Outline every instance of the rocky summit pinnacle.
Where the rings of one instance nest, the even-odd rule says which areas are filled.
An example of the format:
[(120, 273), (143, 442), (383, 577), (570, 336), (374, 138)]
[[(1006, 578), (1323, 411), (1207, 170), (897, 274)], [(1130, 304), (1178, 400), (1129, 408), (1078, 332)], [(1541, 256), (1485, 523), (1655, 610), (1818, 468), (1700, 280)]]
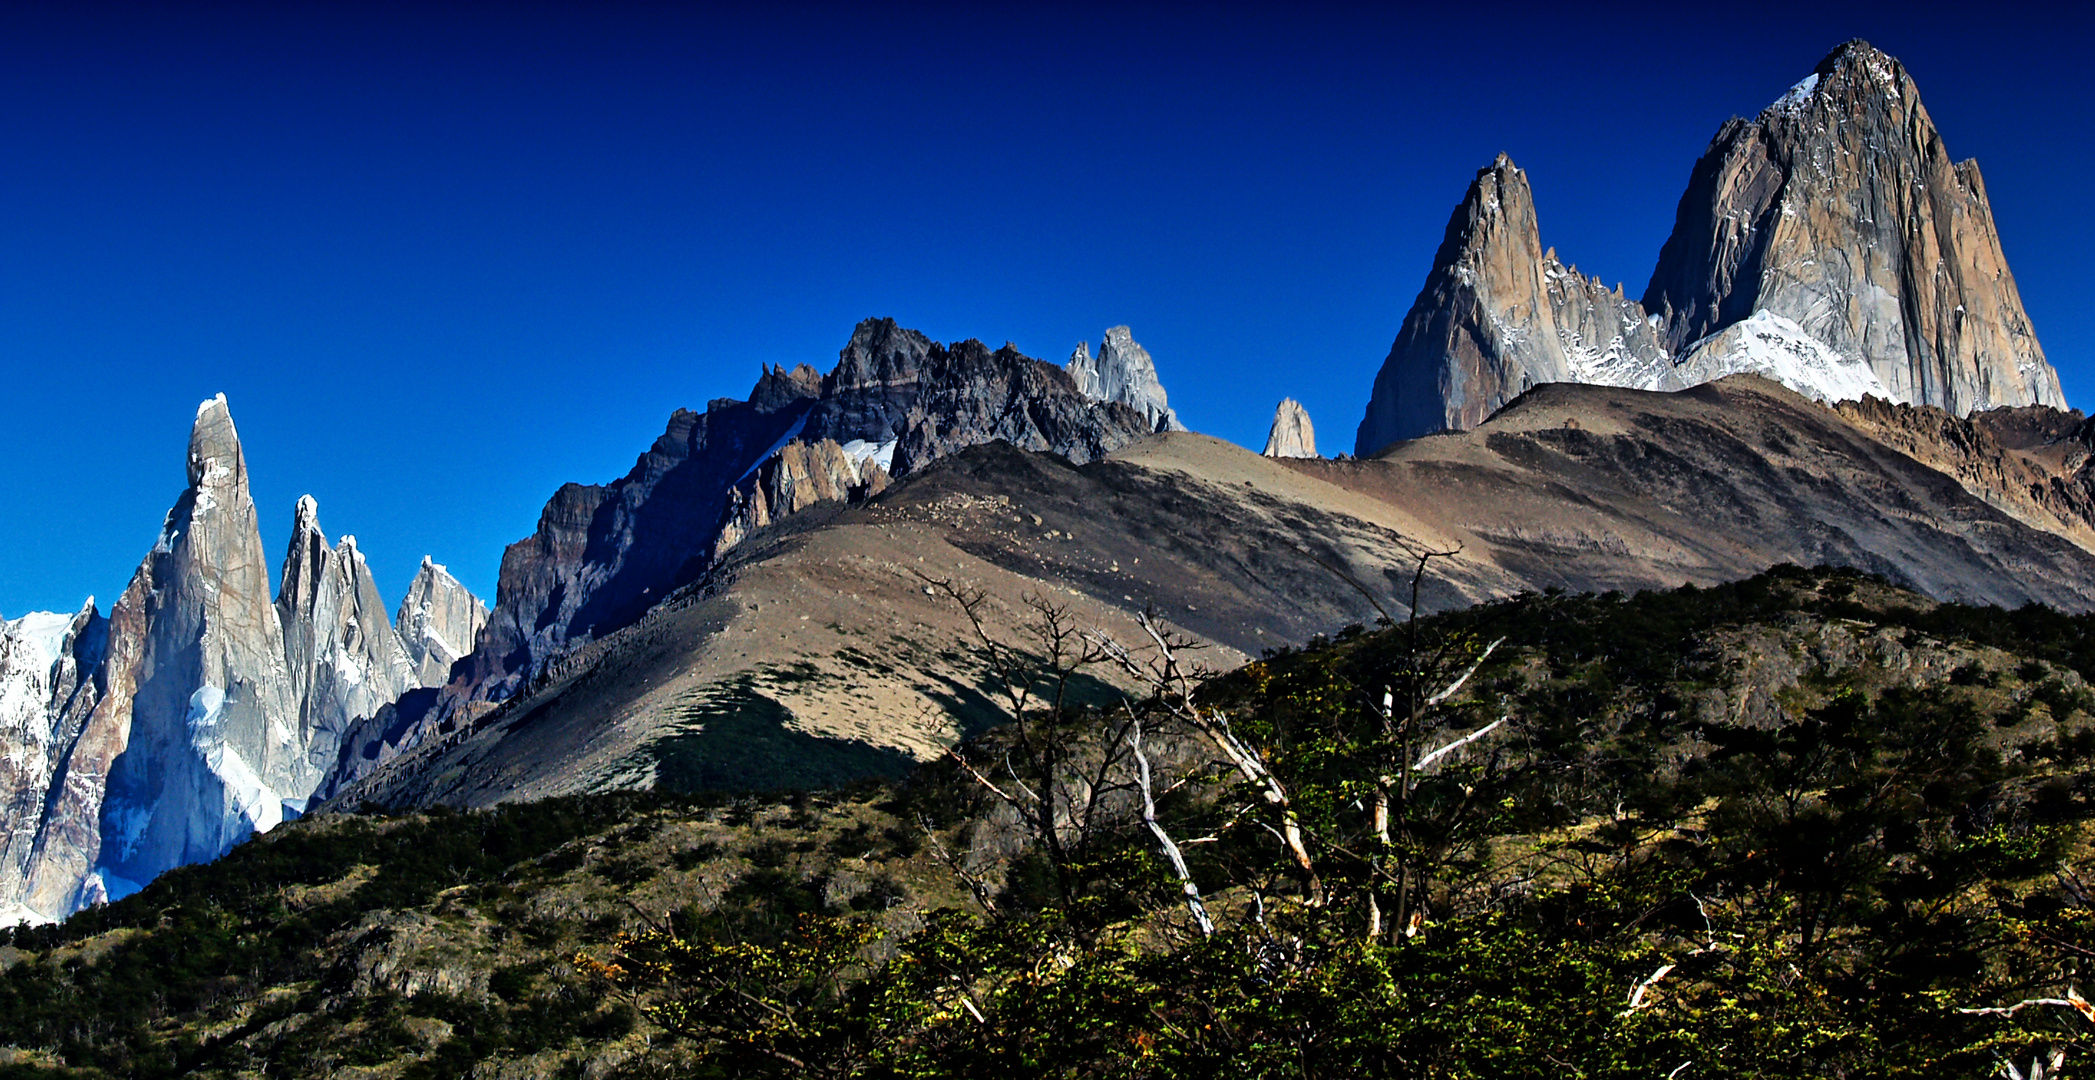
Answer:
[(1525, 173), (1503, 153), (1478, 173), (1449, 221), (1432, 269), (1376, 379), (1367, 413), (1356, 434), (1356, 453), (1366, 457), (1397, 440), (1443, 430), (1471, 428), (1534, 384), (1566, 381), (1662, 385), (1667, 368), (1665, 350), (1638, 305), (1596, 279), (1586, 278), (1541, 247), (1532, 193)]
[(93, 877), (68, 875), (90, 901), (98, 888), (119, 891), (177, 865), (213, 858), (252, 832), (281, 822), (287, 800), (302, 800), (317, 775), (298, 733), (299, 708), (287, 667), (281, 623), (273, 605), (243, 453), (223, 395), (200, 407), (190, 441), (187, 489), (169, 512), (162, 536), (112, 610), (107, 679), (112, 688), (88, 723), (103, 737), (90, 745), (105, 761), (81, 761), (108, 778), (99, 806), (98, 844), (80, 844), (69, 857), (94, 864)]
[(440, 686), (447, 680), (452, 664), (472, 649), (489, 616), (487, 607), (450, 574), (446, 567), (425, 556), (395, 615), (394, 624), (410, 660), (415, 666), (417, 684), (426, 687)]
[[(291, 542), (283, 564), (277, 605), (291, 690), (299, 706), (297, 736), (311, 758), (309, 772), (316, 776), (333, 766), (342, 736), (359, 720), (370, 717), (418, 683), (414, 661), (389, 622), (374, 579), (352, 536), (344, 536), (331, 550), (318, 522), (318, 504), (308, 495), (299, 499)], [(295, 796), (301, 807), (314, 782), (309, 778)]]
[(1278, 458), (1314, 458), (1318, 456), (1313, 426), (1306, 411), (1300, 403), (1291, 398), (1283, 398), (1277, 407), (1263, 455)]
[(1737, 373), (1758, 373), (1824, 402), (1876, 397), (1963, 413), (2006, 405), (2065, 405), (2056, 374), (2044, 358), (2008, 270), (1976, 162), (1952, 163), (1911, 79), (1897, 61), (1860, 41), (1850, 41), (1754, 118), (1727, 121), (1696, 166), (1641, 302), (1578, 275), (1540, 245), (1527, 178), (1504, 155), (1480, 173), (1451, 220), (1435, 262), (1379, 374), (1356, 441), (1357, 452), (1370, 455), (1394, 440), (1473, 426), (1531, 385), (1563, 380), (1669, 391)]
[(1096, 360), (1089, 354), (1087, 342), (1079, 342), (1066, 367), (1081, 393), (1095, 401), (1116, 401), (1130, 406), (1143, 414), (1156, 431), (1187, 431), (1170, 407), (1152, 358), (1132, 337), (1130, 328), (1123, 325), (1107, 329)]

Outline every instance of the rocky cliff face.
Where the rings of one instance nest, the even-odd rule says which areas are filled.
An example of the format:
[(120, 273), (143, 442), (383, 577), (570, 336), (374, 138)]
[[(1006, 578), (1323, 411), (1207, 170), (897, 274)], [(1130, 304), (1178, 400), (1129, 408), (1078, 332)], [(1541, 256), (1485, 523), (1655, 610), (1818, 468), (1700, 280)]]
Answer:
[(414, 684), (424, 687), (442, 686), (448, 679), (452, 665), (469, 651), (488, 619), (488, 607), (448, 573), (446, 567), (425, 556), (396, 613), (393, 624), (414, 672)]
[(1841, 416), (1877, 441), (1954, 478), (1967, 491), (2025, 524), (2062, 536), (2095, 553), (2095, 423), (2078, 412), (2035, 406), (1993, 409), (1962, 418), (1937, 407), (1892, 404), (1877, 398), (1837, 404)]
[(1278, 404), (1263, 455), (1269, 457), (1298, 458), (1318, 458), (1313, 426), (1305, 409), (1292, 398), (1285, 398)]
[(1081, 394), (1094, 401), (1121, 402), (1142, 413), (1154, 431), (1187, 431), (1170, 406), (1151, 357), (1132, 337), (1129, 326), (1116, 326), (1106, 330), (1097, 359), (1092, 359), (1086, 342), (1079, 342), (1066, 367)]
[[(606, 486), (568, 485), (547, 504), (536, 533), (505, 552), (494, 609), (475, 646), (422, 724), (425, 731), (450, 730), (530, 684), (554, 657), (632, 622), (676, 589), (695, 580), (752, 531), (816, 504), (851, 502), (879, 492), (887, 482), (963, 448), (998, 439), (1085, 463), (1173, 421), (1151, 362), (1121, 327), (1107, 335), (1109, 361), (1092, 368), (1103, 390), (1152, 405), (1155, 411), (1086, 394), (1067, 371), (1005, 347), (994, 351), (972, 339), (946, 346), (884, 318), (860, 323), (826, 376), (805, 365), (765, 369), (747, 401), (716, 400), (701, 414), (681, 410), (628, 476)], [(410, 732), (400, 737), (412, 745), (426, 735)]]
[(1956, 414), (2009, 405), (2065, 405), (2056, 374), (2044, 359), (2008, 271), (1976, 163), (1952, 163), (1910, 79), (1896, 61), (1858, 41), (1837, 48), (1812, 74), (1752, 120), (1730, 120), (1695, 167), (1650, 284), (1640, 302), (1578, 275), (1540, 246), (1527, 179), (1504, 155), (1480, 174), (1454, 215), (1427, 281), (1379, 374), (1356, 441), (1356, 452), (1370, 455), (1393, 441), (1440, 430), (1468, 429), (1531, 385), (1562, 380), (1668, 391), (1739, 373), (1760, 374), (1824, 402), (1876, 397), (1940, 407)]
[(46, 807), (54, 793), (54, 779), (68, 759), (100, 694), (94, 679), (107, 641), (107, 625), (90, 598), (75, 616), (40, 611), (0, 624), (0, 745), (8, 750), (0, 759), (0, 818), (11, 826), (0, 839), (0, 925), (51, 921), (66, 914), (70, 908), (37, 908), (25, 903), (44, 833)]
[(1892, 401), (1938, 406), (1958, 415), (2005, 405), (2065, 405), (2056, 375), (2044, 358), (2006, 263), (1976, 161), (1952, 162), (1908, 74), (1896, 60), (1858, 40), (1831, 53), (1811, 74), (1752, 120), (1734, 119), (1723, 127), (1694, 169), (1643, 304), (1663, 320), (1668, 347), (1692, 358), (1696, 343), (1756, 314), (1778, 315), (1843, 360), (1866, 368)]
[(132, 690), (125, 746), (111, 766), (101, 813), (100, 873), (105, 881), (145, 882), (171, 867), (212, 858), (256, 830), (272, 827), (301, 805), (320, 775), (305, 751), (315, 729), (303, 719), (285, 655), (282, 625), (273, 606), (243, 454), (223, 395), (202, 405), (190, 440), (187, 489), (170, 512), (161, 536), (112, 612), (112, 633), (139, 637), (112, 651), (136, 662), (123, 676)]

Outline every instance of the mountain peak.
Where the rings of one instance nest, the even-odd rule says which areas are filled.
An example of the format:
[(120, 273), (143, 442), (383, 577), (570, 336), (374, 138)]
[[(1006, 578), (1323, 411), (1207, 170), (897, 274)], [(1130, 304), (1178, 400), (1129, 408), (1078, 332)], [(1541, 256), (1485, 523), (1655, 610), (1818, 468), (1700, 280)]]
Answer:
[(221, 393), (199, 404), (190, 439), (188, 455), (188, 481), (191, 488), (214, 486), (214, 482), (238, 475), (244, 487), (244, 469), (241, 459), (241, 447), (225, 396)]
[(1891, 401), (1939, 406), (1960, 416), (1984, 408), (2032, 404), (2064, 407), (2064, 396), (2030, 325), (2005, 259), (1975, 163), (1953, 163), (1909, 76), (1897, 60), (1857, 38), (1835, 48), (1807, 76), (1752, 120), (1725, 123), (1695, 168), (1642, 304), (1664, 323), (1665, 340), (1690, 384), (1735, 371), (1741, 352), (1707, 356), (1704, 344), (1738, 344), (1740, 327), (1753, 317), (1787, 329), (1796, 345), (1853, 374), (1844, 384), (1881, 386)]
[(1168, 404), (1167, 395), (1159, 380), (1153, 359), (1142, 346), (1133, 339), (1130, 327), (1120, 324), (1104, 331), (1101, 347), (1095, 360), (1088, 352), (1088, 342), (1080, 342), (1067, 364), (1067, 370), (1082, 395), (1095, 401), (1123, 403), (1137, 410), (1155, 430), (1186, 430)]
[(1865, 39), (1855, 38), (1836, 46), (1814, 67), (1814, 73), (1824, 76), (1867, 77), (1885, 84), (1894, 83), (1904, 78), (1904, 70), (1895, 58), (1872, 46)]
[(319, 535), (323, 533), (318, 521), (317, 500), (309, 494), (299, 496), (295, 508), (293, 534), (294, 538), (309, 533)]

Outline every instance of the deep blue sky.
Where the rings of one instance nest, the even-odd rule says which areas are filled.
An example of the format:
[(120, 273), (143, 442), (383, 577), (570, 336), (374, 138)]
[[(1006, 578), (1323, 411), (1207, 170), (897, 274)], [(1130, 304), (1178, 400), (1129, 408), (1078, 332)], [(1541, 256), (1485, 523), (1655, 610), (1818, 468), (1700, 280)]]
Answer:
[(1371, 383), (1468, 180), (1501, 149), (1530, 173), (1545, 241), (1587, 271), (1641, 292), (1693, 162), (1724, 118), (1757, 112), (1843, 39), (1861, 35), (1907, 63), (1954, 156), (1981, 160), (2007, 252), (2038, 332), (2076, 405), (2095, 395), (2094, 232), (2086, 206), (2095, 153), (2090, 20), (1995, 4), (1937, 14), (1902, 6), (1549, 7), (1039, 6), (1018, 14), (967, 7), (767, 6), (763, 12), (629, 5), (0, 6), (0, 431), (0, 614), (115, 599), (183, 484), (183, 449), (196, 402), (223, 390), (243, 435), (270, 559), (280, 558), (298, 494), (316, 495), (329, 536), (356, 533), (392, 603), (427, 552), (492, 601), (497, 560), (563, 480), (606, 481), (625, 472), (675, 408), (746, 393), (762, 362), (830, 366), (856, 320), (886, 314), (942, 340), (976, 337), (1057, 361), (1113, 323), (1133, 325), (1188, 425), (1256, 448), (1281, 395), (1306, 403), (1327, 452), (1349, 447)]

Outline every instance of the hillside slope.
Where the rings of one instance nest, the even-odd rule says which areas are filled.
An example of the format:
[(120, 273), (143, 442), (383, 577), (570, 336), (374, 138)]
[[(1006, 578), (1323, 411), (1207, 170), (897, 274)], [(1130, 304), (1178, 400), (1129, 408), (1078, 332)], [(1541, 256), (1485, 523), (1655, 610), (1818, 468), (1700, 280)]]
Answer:
[(1029, 596), (1067, 605), (1075, 622), (1127, 640), (1142, 609), (1216, 646), (1206, 662), (1223, 669), (1272, 646), (1408, 613), (1410, 579), (1421, 553), (1442, 552), (1420, 595), (1421, 610), (1442, 610), (1523, 592), (1627, 590), (1732, 581), (1780, 563), (1856, 566), (1940, 599), (2017, 606), (2035, 601), (2078, 612), (2095, 604), (2095, 554), (1995, 508), (1946, 475), (1878, 442), (1833, 411), (1755, 377), (1736, 377), (1674, 395), (1563, 383), (1536, 389), (1475, 430), (1412, 441), (1371, 462), (1268, 458), (1187, 432), (1152, 436), (1084, 466), (994, 443), (941, 460), (862, 505), (805, 512), (752, 535), (712, 573), (635, 624), (550, 663), (541, 679), (507, 703), (344, 789), (339, 804), (470, 805), (617, 788), (829, 783), (848, 776), (893, 774), (986, 724), (985, 673), (972, 655), (973, 633), (940, 581), (984, 592), (988, 631), (1008, 636), (1027, 618)]

